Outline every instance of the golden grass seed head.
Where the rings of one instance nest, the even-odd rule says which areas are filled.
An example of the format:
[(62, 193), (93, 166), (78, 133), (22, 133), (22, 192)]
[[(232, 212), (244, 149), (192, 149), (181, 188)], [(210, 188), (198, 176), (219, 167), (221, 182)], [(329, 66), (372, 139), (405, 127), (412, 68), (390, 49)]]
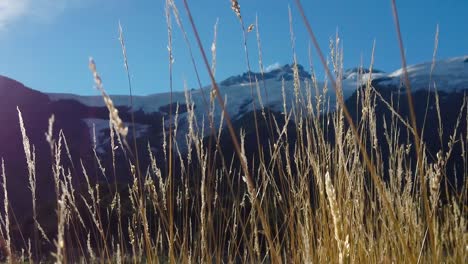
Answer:
[(231, 0), (231, 8), (239, 19), (242, 19), (241, 14), (240, 5), (237, 0)]

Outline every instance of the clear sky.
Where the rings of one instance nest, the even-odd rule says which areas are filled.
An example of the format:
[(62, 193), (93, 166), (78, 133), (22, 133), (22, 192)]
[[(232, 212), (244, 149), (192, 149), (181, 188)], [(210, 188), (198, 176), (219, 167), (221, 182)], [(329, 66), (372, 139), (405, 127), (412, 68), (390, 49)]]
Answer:
[[(94, 56), (106, 90), (112, 94), (127, 94), (128, 90), (118, 35), (118, 21), (123, 25), (126, 40), (128, 56), (135, 94), (148, 94), (169, 91), (168, 73), (167, 30), (163, 0), (0, 0), (0, 74), (20, 81), (32, 88), (46, 92), (61, 92), (83, 94), (96, 94), (88, 67), (88, 56)], [(345, 68), (369, 64), (373, 41), (376, 40), (375, 67), (387, 71), (393, 71), (401, 66), (393, 20), (390, 0), (303, 0), (303, 5), (323, 49), (327, 51), (330, 38), (338, 31), (344, 46), (344, 60)], [(468, 13), (468, 0), (397, 0), (405, 46), (409, 64), (428, 61), (432, 58), (436, 25), (440, 26), (438, 58), (468, 55), (468, 29), (466, 17)], [(290, 4), (293, 14), (293, 24), (299, 63), (307, 66), (309, 40), (295, 5), (292, 0), (239, 0), (245, 24), (253, 23), (258, 14), (264, 62), (264, 66), (291, 63), (292, 55), (289, 32), (288, 9)], [(218, 17), (217, 67), (216, 78), (220, 81), (230, 76), (242, 73), (247, 69), (243, 46), (242, 33), (236, 17), (230, 8), (230, 0), (190, 0), (190, 5), (204, 45), (208, 53), (213, 37), (213, 27)], [(182, 91), (185, 81), (189, 88), (198, 88), (182, 34), (173, 22), (174, 66), (174, 89)], [(176, 0), (196, 56), (203, 84), (209, 84), (209, 79), (192, 36), (182, 1)], [(259, 71), (255, 33), (251, 33), (248, 40), (252, 70)]]

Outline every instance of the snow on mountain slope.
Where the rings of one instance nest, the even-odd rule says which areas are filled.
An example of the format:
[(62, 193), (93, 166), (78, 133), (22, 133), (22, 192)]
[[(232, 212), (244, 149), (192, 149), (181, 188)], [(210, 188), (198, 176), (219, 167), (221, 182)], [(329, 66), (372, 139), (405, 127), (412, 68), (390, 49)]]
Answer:
[[(243, 81), (239, 82), (233, 81), (231, 76), (229, 85), (219, 84), (219, 88), (222, 95), (226, 100), (226, 105), (228, 113), (235, 116), (241, 112), (252, 110), (252, 98), (251, 89), (253, 89), (254, 99), (258, 109), (261, 102), (265, 107), (271, 107), (281, 112), (283, 106), (282, 79), (274, 78), (266, 78), (263, 82), (259, 80), (258, 88), (256, 84)], [(161, 93), (145, 96), (133, 96), (133, 110), (142, 110), (148, 113), (165, 110), (162, 110), (170, 104), (170, 93)], [(63, 99), (73, 99), (87, 106), (100, 107), (104, 107), (105, 105), (101, 96), (82, 96), (71, 94), (48, 94), (51, 100), (56, 101)], [(192, 100), (196, 107), (195, 112), (199, 114), (207, 113), (204, 102), (203, 93), (208, 103), (210, 99), (211, 86), (207, 86), (203, 88), (203, 92), (198, 89), (189, 91)], [(344, 97), (348, 98), (363, 82), (354, 78), (348, 78), (342, 81)], [(284, 84), (287, 104), (291, 103), (294, 98), (294, 81), (290, 78), (286, 77)], [(125, 95), (112, 95), (111, 98), (116, 106), (130, 106), (130, 101), (129, 96)], [(301, 83), (302, 92), (305, 96), (307, 88), (310, 88), (313, 97), (315, 97), (315, 88), (311, 86), (311, 80), (303, 77)], [(181, 104), (186, 104), (186, 99), (185, 92), (173, 92), (173, 102)], [(333, 102), (336, 98), (330, 87), (327, 95)], [(320, 92), (324, 86), (324, 82), (318, 82)], [(259, 100), (258, 95), (262, 98)]]
[[(258, 85), (249, 81), (249, 73), (231, 77), (219, 83), (220, 93), (226, 101), (226, 110), (233, 120), (237, 120), (247, 113), (253, 110), (253, 101), (257, 110), (263, 106), (279, 112), (283, 112), (283, 101), (286, 97), (286, 105), (289, 109), (295, 100), (293, 73), (291, 65), (286, 65), (280, 68), (268, 72), (263, 75), (263, 81), (258, 80)], [(428, 89), (431, 75), (432, 83), (436, 83), (437, 89), (446, 91), (468, 89), (468, 56), (454, 58), (436, 61), (433, 67), (431, 62), (408, 66), (409, 79), (413, 90)], [(345, 100), (353, 94), (357, 88), (365, 84), (371, 78), (378, 85), (382, 87), (390, 86), (396, 88), (401, 86), (402, 73), (401, 69), (389, 74), (376, 70), (371, 73), (366, 69), (355, 68), (344, 72), (341, 82), (343, 95)], [(170, 93), (162, 93), (145, 96), (133, 96), (133, 111), (141, 110), (145, 113), (159, 112), (163, 115), (167, 115), (170, 103)], [(203, 87), (203, 92), (198, 89), (189, 91), (190, 97), (195, 106), (195, 114), (198, 125), (200, 128), (204, 119), (205, 131), (208, 131), (207, 122), (208, 111), (205, 101), (210, 101), (211, 86)], [(49, 94), (50, 99), (54, 101), (62, 99), (73, 99), (88, 106), (101, 107), (105, 106), (101, 96), (80, 96), (69, 94)], [(180, 104), (178, 135), (180, 141), (184, 139), (187, 128), (183, 121), (186, 117), (186, 92), (173, 92), (173, 102)], [(310, 75), (299, 65), (299, 76), (301, 80), (301, 93), (305, 101), (309, 93), (314, 105), (316, 96)], [(336, 102), (336, 97), (333, 88), (328, 86), (327, 93), (322, 95), (325, 82), (317, 82), (319, 94), (329, 98), (332, 111)], [(129, 106), (129, 97), (125, 95), (110, 96), (116, 106)], [(221, 112), (216, 101), (214, 114), (215, 126), (219, 125), (221, 118)], [(261, 74), (250, 72), (250, 78), (261, 79)], [(104, 125), (98, 127), (101, 129), (108, 128)], [(283, 83), (284, 83), (284, 96), (283, 98)], [(141, 123), (136, 125), (141, 127)]]
[[(256, 84), (247, 83), (243, 80), (237, 82), (233, 79), (230, 80), (229, 85), (219, 85), (220, 92), (226, 103), (226, 110), (233, 120), (237, 120), (247, 113), (254, 109), (252, 102), (255, 102), (255, 107), (258, 111), (263, 107), (267, 107), (275, 111), (283, 112), (283, 98), (286, 98), (286, 105), (289, 110), (295, 99), (294, 90), (294, 81), (286, 76), (287, 80), (284, 81), (284, 91), (285, 97), (283, 97), (283, 83), (281, 79), (273, 78), (269, 78)], [(170, 103), (170, 93), (161, 93), (145, 96), (134, 96), (133, 101), (133, 110), (137, 111), (141, 110), (146, 113), (158, 112), (164, 115), (167, 115)], [(202, 91), (198, 90), (187, 91), (190, 96), (190, 101), (194, 103), (196, 109), (194, 109), (198, 127), (205, 126), (205, 135), (209, 131), (208, 122), (208, 109), (204, 101), (210, 102), (211, 86), (205, 86)], [(101, 96), (79, 96), (71, 94), (49, 94), (49, 98), (53, 101), (65, 99), (72, 99), (91, 107), (106, 107)], [(351, 78), (342, 81), (344, 98), (351, 96), (360, 83), (356, 80)], [(311, 99), (313, 103), (316, 97), (315, 92), (316, 88), (311, 86), (312, 81), (305, 78), (301, 82), (301, 91), (305, 101), (308, 91), (310, 91)], [(184, 140), (187, 128), (183, 121), (187, 116), (186, 111), (179, 111), (179, 119), (178, 136), (180, 140)], [(96, 134), (102, 134), (101, 132), (108, 128), (108, 121), (92, 119), (85, 120), (90, 127), (90, 132), (92, 132), (92, 122), (96, 122)], [(185, 107), (186, 105), (186, 92), (174, 92), (172, 98), (173, 102)], [(122, 95), (110, 96), (116, 106), (129, 106), (129, 97)], [(220, 108), (216, 100), (214, 115), (214, 119), (215, 127), (218, 127), (221, 121), (221, 113)], [(329, 88), (326, 96), (330, 98), (331, 108), (335, 103), (335, 95), (332, 89)], [(320, 92), (325, 84), (321, 82), (317, 84)], [(165, 126), (168, 127), (167, 121), (170, 117), (166, 117), (166, 122)], [(177, 108), (174, 103), (173, 112)], [(136, 124), (137, 128), (142, 124)]]
[[(264, 82), (259, 81), (259, 90), (254, 82), (251, 86), (248, 80), (248, 73), (231, 77), (219, 83), (219, 87), (223, 98), (227, 97), (227, 106), (229, 114), (236, 114), (241, 110), (251, 110), (251, 108), (245, 108), (245, 104), (252, 100), (251, 89), (253, 85), (255, 99), (258, 106), (258, 95), (259, 93), (265, 106), (272, 107), (278, 110), (282, 110), (283, 97), (282, 92), (282, 80), (284, 79), (286, 98), (289, 103), (294, 97), (294, 91), (291, 65), (287, 65), (264, 74)], [(428, 87), (430, 80), (435, 83), (439, 90), (468, 89), (468, 56), (463, 56), (436, 61), (434, 65), (430, 62), (408, 66), (407, 69), (412, 89), (416, 90)], [(383, 85), (399, 86), (402, 82), (403, 70), (399, 69), (389, 74), (374, 69), (371, 75), (368, 69), (362, 69), (362, 74), (358, 73), (359, 69), (355, 68), (344, 72), (342, 82), (344, 99), (348, 98), (358, 87), (364, 84), (370, 78)], [(134, 96), (134, 110), (142, 110), (149, 113), (157, 111), (162, 111), (161, 107), (169, 105), (170, 93), (160, 93), (146, 96)], [(101, 96), (81, 96), (70, 94), (49, 94), (50, 99), (54, 101), (62, 99), (73, 99), (89, 106), (105, 106)], [(197, 107), (196, 114), (206, 112), (202, 92), (198, 89), (190, 91), (191, 97)], [(128, 95), (112, 95), (112, 99), (117, 106), (129, 106), (130, 102)], [(306, 88), (306, 82), (311, 83), (310, 76), (299, 64), (299, 71), (304, 95)], [(185, 105), (185, 92), (174, 92), (173, 101)], [(203, 88), (207, 101), (212, 86), (207, 86)], [(330, 86), (328, 95), (333, 102), (335, 97)], [(261, 74), (251, 72), (251, 77), (259, 79)], [(324, 87), (324, 82), (318, 82), (319, 90)], [(311, 92), (315, 92), (314, 87)]]
[[(407, 67), (408, 74), (412, 90), (415, 91), (422, 89), (427, 89), (429, 86), (432, 87), (436, 86), (438, 90), (442, 90), (448, 92), (452, 91), (468, 89), (468, 56), (462, 56), (453, 58), (435, 61), (435, 63), (429, 62), (413, 65)], [(388, 75), (386, 80), (380, 83), (384, 85), (390, 85), (399, 86), (403, 78), (403, 69), (399, 69)]]

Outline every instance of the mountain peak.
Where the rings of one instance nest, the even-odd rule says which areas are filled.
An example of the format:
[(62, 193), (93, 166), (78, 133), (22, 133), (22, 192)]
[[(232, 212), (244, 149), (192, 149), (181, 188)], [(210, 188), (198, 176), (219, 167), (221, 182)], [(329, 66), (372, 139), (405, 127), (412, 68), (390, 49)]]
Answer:
[[(240, 75), (230, 77), (219, 83), (223, 86), (230, 86), (238, 84), (253, 82), (257, 79), (258, 80), (262, 80), (262, 79), (266, 80), (273, 79), (279, 81), (283, 79), (286, 81), (290, 81), (294, 79), (294, 64), (286, 64), (282, 66), (274, 69), (267, 72), (261, 73), (249, 71), (245, 72)], [(297, 67), (300, 79), (303, 80), (311, 77), (310, 73), (307, 72), (302, 65), (298, 64), (297, 63)]]
[[(371, 73), (371, 69), (370, 68), (360, 67), (353, 67), (355, 68), (351, 68), (344, 71), (343, 74), (342, 78), (345, 79), (356, 78), (356, 76), (366, 74)], [(372, 70), (372, 74), (382, 74), (386, 72), (373, 68)]]

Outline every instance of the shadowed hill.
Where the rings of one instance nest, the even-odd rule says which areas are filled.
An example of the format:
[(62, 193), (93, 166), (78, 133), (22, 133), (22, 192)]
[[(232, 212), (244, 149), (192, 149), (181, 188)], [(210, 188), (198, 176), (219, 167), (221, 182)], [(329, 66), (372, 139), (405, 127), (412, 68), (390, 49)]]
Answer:
[[(48, 121), (51, 115), (55, 113), (54, 138), (58, 137), (59, 129), (63, 130), (68, 140), (70, 150), (75, 158), (74, 164), (78, 165), (79, 158), (85, 160), (90, 157), (90, 139), (87, 126), (79, 117), (71, 114), (75, 111), (67, 111), (67, 107), (50, 101), (47, 95), (33, 90), (14, 80), (0, 76), (0, 156), (4, 159), (7, 178), (7, 183), (11, 205), (20, 222), (29, 216), (31, 209), (31, 193), (28, 187), (28, 174), (26, 160), (21, 136), (17, 107), (21, 111), (27, 136), (34, 147), (36, 160), (37, 200), (46, 201), (55, 198), (51, 168), (51, 157), (50, 148), (45, 137), (48, 127)], [(68, 160), (64, 154), (63, 160)]]

